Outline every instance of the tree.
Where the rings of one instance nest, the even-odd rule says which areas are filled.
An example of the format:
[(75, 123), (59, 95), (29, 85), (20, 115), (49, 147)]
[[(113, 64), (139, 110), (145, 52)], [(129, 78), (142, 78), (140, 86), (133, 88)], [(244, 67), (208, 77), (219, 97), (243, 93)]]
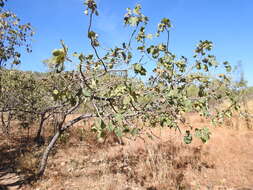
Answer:
[[(6, 81), (4, 81), (6, 76), (5, 68), (7, 67), (8, 63), (10, 63), (10, 66), (20, 64), (20, 59), (21, 53), (19, 52), (20, 48), (25, 47), (27, 52), (31, 52), (30, 39), (34, 33), (30, 24), (29, 23), (25, 24), (20, 24), (20, 20), (17, 15), (9, 11), (4, 8), (6, 0), (1, 0), (0, 3), (0, 99), (2, 100), (6, 99), (6, 95), (3, 91), (3, 87)], [(4, 122), (4, 116), (3, 111), (6, 105), (2, 101), (0, 109), (1, 121), (3, 128), (7, 129), (9, 127), (12, 114), (11, 112), (8, 112), (8, 116), (7, 123)]]
[(21, 55), (18, 49), (18, 48), (23, 47), (25, 47), (27, 52), (31, 52), (31, 48), (30, 39), (33, 35), (34, 33), (30, 24), (31, 23), (24, 24), (20, 24), (20, 20), (17, 16), (17, 15), (9, 11), (4, 9), (5, 2), (6, 1), (2, 0), (0, 2), (0, 55), (0, 68), (1, 68), (7, 65), (8, 61), (11, 61), (12, 64), (16, 65), (20, 63), (20, 57)]
[(54, 101), (53, 97), (53, 93), (58, 89), (64, 90), (64, 85), (67, 85), (64, 75), (56, 75), (48, 73), (37, 76), (32, 72), (26, 72), (15, 70), (2, 70), (2, 83), (3, 83), (1, 96), (0, 103), (1, 122), (3, 131), (9, 137), (9, 130), (11, 126), (11, 121), (16, 120), (20, 121), (20, 125), (25, 129), (30, 129), (31, 124), (38, 122), (39, 124), (35, 141), (39, 144), (43, 143), (44, 139), (42, 135), (42, 130), (43, 132), (45, 122), (51, 117), (64, 111), (65, 107), (67, 108), (69, 104), (66, 99), (62, 100), (63, 102), (58, 101)]
[[(210, 133), (207, 128), (194, 129), (189, 126), (184, 132), (179, 127), (179, 122), (185, 122), (184, 113), (190, 111), (198, 112), (204, 117), (217, 121), (226, 116), (231, 116), (231, 110), (237, 106), (236, 98), (232, 93), (230, 79), (226, 74), (230, 72), (231, 67), (227, 61), (222, 64), (217, 63), (215, 56), (210, 54), (213, 45), (211, 41), (200, 41), (196, 48), (193, 57), (196, 60), (191, 64), (186, 57), (178, 57), (169, 50), (169, 44), (168, 40), (171, 27), (171, 23), (169, 19), (163, 18), (159, 24), (155, 34), (146, 33), (149, 19), (141, 11), (141, 5), (138, 4), (134, 9), (128, 9), (124, 17), (124, 24), (134, 28), (129, 40), (109, 50), (102, 56), (99, 50), (100, 46), (98, 34), (92, 29), (93, 17), (98, 14), (97, 5), (94, 0), (86, 0), (84, 5), (88, 8), (84, 11), (89, 17), (89, 24), (87, 34), (94, 54), (85, 55), (82, 53), (74, 53), (74, 57), (78, 59), (78, 67), (75, 71), (70, 72), (66, 80), (65, 88), (61, 89), (54, 89), (53, 94), (55, 101), (69, 103), (69, 107), (62, 113), (62, 119), (58, 126), (58, 130), (45, 150), (43, 154), (38, 174), (43, 175), (49, 154), (60, 136), (76, 122), (89, 118), (93, 118), (96, 120), (93, 130), (97, 132), (99, 138), (106, 138), (106, 131), (112, 131), (119, 137), (126, 134), (137, 135), (144, 129), (137, 126), (134, 120), (138, 119), (145, 123), (146, 128), (160, 126), (178, 129), (185, 134), (184, 139), (185, 143), (190, 143), (192, 139), (192, 132), (204, 142), (209, 139)], [(65, 62), (73, 62), (69, 54), (68, 47), (61, 41), (62, 48), (53, 50), (51, 58), (47, 60), (48, 64), (53, 67), (56, 74), (65, 75), (64, 66)], [(230, 101), (232, 103), (226, 109), (213, 112), (209, 104), (212, 99), (216, 100), (221, 99)], [(66, 122), (66, 116), (77, 110), (88, 102), (93, 108), (71, 120)], [(148, 80), (142, 80), (141, 76), (147, 75), (147, 70), (144, 66), (143, 62), (150, 62), (157, 65)], [(211, 86), (214, 79), (225, 86), (225, 93), (220, 96)], [(188, 89), (193, 85), (198, 88), (197, 94), (193, 97), (188, 96)], [(149, 38), (156, 38), (160, 43), (152, 44)], [(215, 74), (210, 75), (211, 71), (219, 68), (222, 73), (212, 72)], [(160, 40), (162, 35), (166, 35), (167, 39), (164, 43)], [(117, 81), (112, 79), (117, 77)]]
[[(37, 120), (39, 113), (41, 107), (46, 105), (50, 101), (45, 101), (46, 94), (43, 88), (42, 83), (35, 79), (33, 74), (28, 72), (24, 72), (15, 70), (2, 70), (2, 82), (1, 95), (0, 105), (1, 109), (1, 118), (3, 129), (8, 136), (11, 120), (17, 119), (17, 120), (21, 121), (21, 125), (26, 128), (29, 128), (29, 124)], [(7, 122), (4, 121), (4, 115), (8, 116)]]

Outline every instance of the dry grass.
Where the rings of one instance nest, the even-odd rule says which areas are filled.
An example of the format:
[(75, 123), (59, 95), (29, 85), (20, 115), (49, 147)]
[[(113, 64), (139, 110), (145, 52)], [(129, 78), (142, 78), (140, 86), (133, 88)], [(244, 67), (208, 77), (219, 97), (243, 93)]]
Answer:
[[(124, 139), (125, 145), (123, 146), (118, 144), (113, 135), (108, 137), (107, 141), (100, 143), (96, 140), (95, 134), (90, 131), (92, 121), (87, 122), (86, 124), (80, 123), (61, 138), (49, 161), (47, 170), (43, 179), (31, 185), (22, 186), (22, 189), (27, 190), (31, 189), (48, 190), (126, 190), (172, 190), (176, 189), (181, 190), (228, 189), (253, 188), (253, 131), (245, 127), (244, 118), (235, 115), (232, 120), (227, 120), (223, 125), (227, 127), (211, 127), (212, 136), (209, 142), (203, 145), (200, 141), (196, 139), (189, 145), (185, 145), (182, 141), (182, 134), (169, 129), (156, 129), (152, 130), (156, 137), (152, 140), (145, 136), (134, 140)], [(1, 143), (1, 166), (8, 164), (8, 161), (13, 160), (12, 166), (20, 169), (18, 171), (28, 171), (32, 172), (36, 169), (37, 159), (41, 154), (42, 149), (29, 144), (22, 148), (23, 143), (17, 144), (22, 141), (17, 139), (17, 141), (7, 144)], [(193, 114), (188, 115), (191, 125), (199, 127), (210, 125), (198, 116)], [(50, 136), (49, 131), (44, 135)], [(15, 152), (11, 152), (11, 150), (19, 150)], [(9, 148), (3, 149), (8, 146)], [(19, 145), (19, 149), (16, 146)]]
[(50, 161), (49, 166), (44, 179), (36, 183), (31, 189), (76, 189), (101, 189), (108, 190), (113, 189), (117, 190), (126, 189), (143, 189), (150, 190), (155, 189), (159, 190), (168, 189), (208, 189), (216, 189), (223, 187), (223, 189), (245, 187), (253, 187), (253, 165), (252, 160), (253, 152), (251, 148), (253, 144), (252, 140), (253, 132), (244, 132), (237, 135), (234, 130), (222, 129), (218, 129), (209, 143), (202, 146), (196, 141), (190, 146), (185, 145), (175, 138), (181, 135), (175, 133), (171, 134), (167, 133), (167, 137), (163, 136), (159, 143), (146, 139), (146, 143), (140, 139), (134, 142), (129, 142), (124, 146), (119, 146), (103, 145), (103, 147), (96, 148), (91, 144), (87, 145), (82, 143), (66, 147), (56, 153)]
[[(191, 145), (186, 145), (182, 143), (182, 135), (168, 129), (161, 130), (157, 129), (153, 131), (159, 139), (152, 140), (146, 137), (140, 138), (135, 141), (125, 139), (126, 145), (123, 146), (109, 143), (102, 144), (98, 144), (94, 135), (86, 129), (82, 140), (76, 135), (84, 126), (77, 126), (75, 130), (71, 131), (69, 142), (67, 145), (62, 144), (62, 149), (58, 151), (50, 161), (49, 166), (44, 179), (36, 183), (32, 188), (47, 189), (76, 189), (84, 190), (88, 189), (101, 190), (132, 190), (136, 189), (141, 190), (188, 189), (236, 189), (240, 187), (253, 187), (253, 152), (252, 148), (253, 144), (253, 132), (248, 130), (236, 130), (233, 128), (217, 128), (212, 130), (213, 135), (210, 141), (206, 144), (202, 145), (199, 140), (195, 140)], [(208, 125), (197, 116), (192, 115), (191, 119), (194, 124), (198, 126)]]

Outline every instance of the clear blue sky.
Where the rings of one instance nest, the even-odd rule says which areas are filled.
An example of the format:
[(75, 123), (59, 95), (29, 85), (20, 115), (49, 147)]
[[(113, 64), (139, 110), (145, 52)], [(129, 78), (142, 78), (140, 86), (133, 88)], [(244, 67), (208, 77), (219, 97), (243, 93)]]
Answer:
[[(166, 17), (170, 18), (174, 26), (171, 35), (170, 47), (173, 52), (179, 55), (191, 56), (196, 45), (199, 40), (210, 40), (214, 42), (214, 53), (221, 62), (226, 60), (235, 65), (241, 60), (245, 77), (249, 81), (249, 85), (253, 86), (253, 0), (152, 0), (98, 0), (100, 16), (96, 18), (94, 27), (99, 32), (100, 36), (103, 40), (103, 45), (107, 47), (112, 47), (128, 37), (127, 32), (123, 25), (122, 19), (127, 7), (133, 7), (137, 3), (142, 3), (144, 14), (150, 17), (151, 25), (155, 26), (161, 18)], [(41, 61), (51, 56), (51, 50), (59, 47), (59, 42), (62, 38), (71, 49), (71, 51), (75, 51), (87, 53), (89, 49), (86, 37), (87, 25), (87, 18), (83, 13), (84, 9), (83, 0), (10, 0), (7, 4), (8, 9), (14, 12), (24, 21), (31, 22), (36, 32), (33, 43), (33, 52), (27, 55), (23, 55), (21, 69), (40, 71), (46, 70)]]

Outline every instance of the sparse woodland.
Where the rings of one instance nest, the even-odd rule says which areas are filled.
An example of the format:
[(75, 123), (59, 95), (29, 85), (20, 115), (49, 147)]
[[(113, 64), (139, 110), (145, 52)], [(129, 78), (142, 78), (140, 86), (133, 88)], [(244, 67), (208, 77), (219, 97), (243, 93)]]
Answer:
[[(32, 168), (26, 170), (24, 179), (22, 183), (26, 184), (43, 179), (49, 161), (51, 166), (57, 151), (71, 143), (71, 138), (78, 138), (80, 142), (88, 144), (92, 141), (94, 147), (103, 148), (111, 138), (118, 143), (117, 147), (125, 147), (125, 141), (133, 143), (137, 139), (147, 139), (153, 142), (159, 141), (154, 130), (171, 130), (180, 133), (176, 141), (183, 142), (183, 147), (189, 146), (194, 139), (200, 139), (204, 147), (212, 137), (213, 126), (219, 126), (239, 116), (248, 124), (247, 130), (251, 129), (251, 116), (247, 104), (252, 90), (247, 87), (243, 79), (239, 83), (234, 81), (231, 65), (226, 61), (219, 63), (212, 53), (213, 43), (207, 40), (200, 40), (191, 58), (176, 55), (170, 51), (169, 40), (171, 28), (171, 20), (163, 17), (157, 27), (152, 29), (153, 33), (149, 33), (149, 17), (143, 14), (140, 3), (131, 9), (127, 9), (123, 19), (124, 24), (132, 30), (125, 42), (105, 51), (100, 45), (100, 39), (104, 36), (93, 30), (93, 17), (99, 17), (99, 10), (95, 0), (88, 0), (84, 2), (86, 18), (90, 21), (86, 33), (93, 54), (86, 55), (81, 52), (70, 53), (72, 48), (60, 40), (58, 48), (52, 50), (52, 55), (44, 61), (48, 68), (48, 72), (33, 72), (16, 70), (15, 65), (20, 65), (20, 49), (24, 48), (28, 53), (32, 51), (31, 40), (34, 34), (32, 24), (24, 24), (15, 14), (5, 10), (6, 1), (0, 0), (0, 75), (0, 133), (2, 140), (9, 143), (0, 145), (7, 146), (14, 142), (20, 142), (25, 149), (19, 148), (20, 152), (16, 154), (26, 159), (25, 150), (31, 148), (36, 154)], [(142, 159), (156, 155), (160, 155), (158, 151), (164, 151), (164, 155), (158, 158), (161, 163), (168, 165), (166, 152), (168, 148), (163, 145), (150, 151), (139, 152), (129, 165), (136, 165)], [(197, 116), (206, 122), (202, 125), (193, 126), (191, 115)], [(155, 168), (156, 164), (149, 159), (149, 172), (153, 171), (158, 176), (160, 169)], [(180, 174), (175, 179), (179, 185), (174, 189), (185, 189), (180, 180)], [(73, 70), (65, 70), (65, 63), (73, 64)], [(189, 157), (188, 163), (193, 167), (198, 165)], [(5, 163), (0, 156), (0, 168), (6, 168)], [(126, 175), (134, 175), (130, 170), (126, 169)], [(153, 64), (154, 69), (150, 72), (148, 64)], [(79, 128), (80, 124), (84, 126), (89, 122), (89, 127)], [(180, 150), (175, 148), (176, 155), (180, 156)], [(8, 155), (3, 153), (4, 148), (0, 151), (1, 156)], [(93, 166), (101, 164), (94, 161)], [(197, 148), (194, 154), (198, 156)], [(108, 157), (113, 163), (113, 159)], [(14, 166), (18, 163), (14, 161)], [(60, 167), (65, 167), (63, 163)]]

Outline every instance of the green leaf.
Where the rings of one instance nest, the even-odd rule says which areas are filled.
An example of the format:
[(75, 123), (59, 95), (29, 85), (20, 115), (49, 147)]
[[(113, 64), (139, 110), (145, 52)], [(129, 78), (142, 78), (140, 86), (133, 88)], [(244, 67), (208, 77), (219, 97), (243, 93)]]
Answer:
[(113, 132), (115, 127), (111, 122), (107, 125), (108, 130), (111, 132)]
[(60, 94), (59, 93), (59, 91), (55, 89), (54, 91), (53, 89), (53, 94), (56, 95)]
[(229, 118), (233, 117), (232, 116), (232, 112), (229, 110), (228, 109), (225, 113), (225, 116)]
[(122, 123), (122, 122), (124, 118), (122, 114), (119, 113), (115, 115), (115, 118), (117, 122)]
[(146, 75), (146, 69), (140, 64), (136, 63), (135, 65), (134, 63), (134, 69), (135, 73), (142, 75)]
[(118, 137), (122, 137), (123, 135), (123, 133), (121, 129), (122, 128), (116, 127), (114, 130), (115, 135)]
[(133, 10), (133, 13), (137, 15), (140, 15), (141, 14), (140, 9), (141, 11), (141, 5), (139, 4), (137, 4)]
[(209, 70), (208, 66), (205, 64), (204, 63), (204, 68), (203, 68), (205, 72), (208, 72)]
[(167, 18), (163, 18), (161, 22), (161, 23), (166, 25), (167, 27), (171, 27), (171, 24), (169, 19)]
[(134, 136), (139, 134), (140, 130), (139, 128), (133, 128), (130, 133), (132, 133), (130, 134)]
[(124, 126), (123, 131), (121, 132), (125, 133), (129, 133), (130, 132), (130, 128), (128, 126)]
[(186, 134), (184, 137), (184, 141), (186, 144), (190, 144), (192, 141), (192, 135), (190, 134), (190, 130), (189, 132), (187, 129)]
[(227, 72), (231, 72), (232, 68), (230, 65), (226, 65), (225, 67)]
[(166, 49), (166, 45), (162, 44), (160, 44), (156, 47), (158, 47), (159, 51), (165, 51)]
[(137, 49), (141, 51), (144, 51), (145, 47), (146, 46), (138, 46)]
[(90, 31), (88, 34), (88, 38), (90, 38), (91, 39), (96, 37), (96, 33), (94, 31)]
[(133, 16), (128, 19), (130, 20), (128, 20), (130, 25), (133, 26), (137, 26), (139, 23), (139, 18), (137, 17)]
[(91, 95), (92, 94), (88, 91), (84, 89), (82, 89), (82, 92), (85, 97), (90, 97)]
[(195, 131), (195, 135), (198, 139), (199, 137), (203, 143), (205, 143), (210, 139), (211, 131), (210, 133), (209, 128), (205, 127), (201, 129), (196, 128)]
[(56, 49), (52, 51), (52, 55), (55, 56), (59, 56), (63, 54), (64, 54), (64, 50), (62, 49)]
[(74, 51), (73, 56), (78, 58), (80, 55), (80, 53), (79, 55), (76, 51), (75, 53)]
[(105, 129), (106, 128), (106, 124), (105, 123), (101, 118), (100, 123), (100, 127), (101, 129)]

